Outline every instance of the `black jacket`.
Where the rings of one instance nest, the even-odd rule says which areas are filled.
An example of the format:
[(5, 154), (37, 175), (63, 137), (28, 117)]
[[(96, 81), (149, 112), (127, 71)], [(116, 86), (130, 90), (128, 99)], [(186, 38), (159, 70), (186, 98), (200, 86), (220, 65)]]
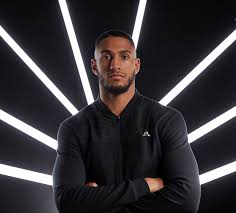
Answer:
[[(194, 156), (188, 141), (185, 122), (180, 112), (170, 107), (164, 106), (155, 101), (140, 94), (136, 89), (133, 97), (119, 116), (114, 115), (101, 100), (99, 96), (93, 103), (85, 107), (77, 114), (65, 120), (61, 125), (58, 132), (58, 143), (57, 156), (53, 172), (53, 183), (54, 195), (57, 207), (60, 213), (85, 213), (89, 212), (116, 213), (147, 213), (178, 212), (197, 212), (200, 198), (200, 189), (198, 167)], [(151, 193), (144, 177), (163, 177), (165, 187), (157, 192)], [(99, 187), (90, 187), (83, 184), (91, 181), (96, 182)]]

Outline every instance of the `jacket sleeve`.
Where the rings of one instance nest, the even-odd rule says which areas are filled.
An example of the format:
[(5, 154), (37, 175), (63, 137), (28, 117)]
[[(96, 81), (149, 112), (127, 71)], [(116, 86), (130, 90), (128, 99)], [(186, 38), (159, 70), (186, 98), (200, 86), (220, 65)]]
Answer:
[(58, 143), (57, 156), (53, 171), (53, 188), (56, 205), (60, 213), (81, 212), (105, 212), (108, 208), (113, 208), (136, 201), (139, 198), (144, 195), (150, 193), (149, 187), (143, 178), (139, 178), (132, 180), (128, 180), (118, 184), (94, 187), (86, 186), (86, 171), (81, 153), (81, 150), (77, 136), (74, 133), (72, 128), (63, 122), (58, 130)]
[(180, 112), (174, 110), (174, 113), (169, 116), (164, 117), (156, 126), (156, 134), (159, 135), (163, 150), (163, 156), (161, 164), (161, 178), (163, 178), (164, 184), (164, 188), (159, 191), (144, 196), (134, 203), (128, 205), (128, 208), (134, 212), (146, 212), (150, 213), (169, 212), (194, 213), (198, 211), (201, 190), (199, 180), (199, 173), (197, 163), (191, 148), (188, 142), (188, 136), (185, 122)]

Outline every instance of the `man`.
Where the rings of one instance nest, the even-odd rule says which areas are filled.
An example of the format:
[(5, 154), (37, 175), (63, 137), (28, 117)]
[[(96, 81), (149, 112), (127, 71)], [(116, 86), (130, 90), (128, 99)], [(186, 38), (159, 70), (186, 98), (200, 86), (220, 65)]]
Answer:
[(181, 113), (171, 107), (163, 106), (157, 102), (140, 94), (135, 87), (135, 77), (140, 69), (140, 59), (136, 57), (136, 50), (131, 37), (123, 31), (112, 30), (104, 33), (96, 40), (94, 57), (91, 61), (92, 72), (99, 77), (99, 94), (95, 102), (82, 109), (79, 113), (65, 120), (61, 125), (58, 132), (58, 147), (56, 160), (53, 173), (53, 183), (54, 195), (57, 207), (60, 213), (80, 212), (127, 213), (197, 212), (200, 198), (200, 189), (198, 169), (196, 161), (188, 141), (186, 126)]

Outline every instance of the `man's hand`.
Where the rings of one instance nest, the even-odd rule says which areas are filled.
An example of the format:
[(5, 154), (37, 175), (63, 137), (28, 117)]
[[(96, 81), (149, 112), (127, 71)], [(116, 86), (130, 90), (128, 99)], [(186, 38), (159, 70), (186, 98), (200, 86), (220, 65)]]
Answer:
[(88, 182), (90, 183), (87, 183), (84, 185), (96, 187), (99, 186), (94, 182)]
[(149, 187), (150, 191), (150, 192), (154, 192), (158, 191), (164, 187), (164, 183), (162, 179), (160, 178), (145, 178), (146, 181)]

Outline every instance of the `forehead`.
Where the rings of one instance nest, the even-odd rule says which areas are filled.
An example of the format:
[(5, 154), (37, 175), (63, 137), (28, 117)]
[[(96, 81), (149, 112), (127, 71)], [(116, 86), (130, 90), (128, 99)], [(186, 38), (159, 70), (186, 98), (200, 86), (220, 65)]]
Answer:
[(134, 50), (134, 47), (133, 47), (128, 39), (121, 37), (110, 37), (103, 39), (99, 44), (97, 48), (96, 48), (99, 52), (105, 50), (115, 51), (128, 50), (131, 52), (135, 51)]

